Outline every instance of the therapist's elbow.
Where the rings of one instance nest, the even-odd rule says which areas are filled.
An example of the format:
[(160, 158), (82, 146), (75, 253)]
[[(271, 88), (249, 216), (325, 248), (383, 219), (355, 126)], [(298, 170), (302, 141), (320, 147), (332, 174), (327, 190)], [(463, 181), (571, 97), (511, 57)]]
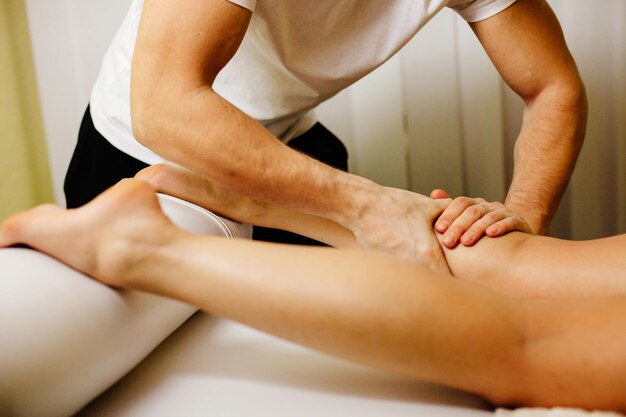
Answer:
[[(181, 108), (188, 108), (193, 113), (197, 113), (198, 106), (207, 104), (193, 98), (205, 92), (213, 93), (211, 86), (191, 87), (178, 83), (169, 84), (158, 89), (154, 88), (150, 94), (143, 91), (138, 91), (131, 100), (131, 127), (134, 138), (141, 144), (154, 152), (159, 153), (160, 148), (169, 143), (172, 139), (188, 129), (191, 118), (181, 112)], [(209, 112), (212, 108), (202, 108), (204, 114)], [(160, 90), (171, 91), (180, 91), (176, 93), (165, 93)]]
[(570, 109), (575, 112), (578, 116), (586, 121), (588, 112), (588, 100), (585, 85), (580, 77), (576, 77), (571, 80), (564, 82), (562, 88), (561, 86), (562, 93)]
[(577, 76), (570, 76), (559, 79), (546, 87), (544, 91), (547, 96), (553, 99), (557, 107), (562, 112), (574, 116), (578, 121), (586, 122), (588, 110), (588, 103), (586, 89), (582, 80)]
[(578, 77), (563, 83), (557, 90), (559, 94), (561, 111), (571, 130), (572, 145), (580, 151), (586, 132), (588, 113), (588, 100), (585, 86), (581, 79)]
[[(584, 85), (583, 81), (579, 79), (579, 83), (575, 87), (572, 92), (575, 105), (578, 110), (581, 120), (582, 118), (583, 129), (586, 128), (587, 121), (588, 115), (588, 99), (585, 85)], [(583, 134), (584, 137), (584, 131)]]

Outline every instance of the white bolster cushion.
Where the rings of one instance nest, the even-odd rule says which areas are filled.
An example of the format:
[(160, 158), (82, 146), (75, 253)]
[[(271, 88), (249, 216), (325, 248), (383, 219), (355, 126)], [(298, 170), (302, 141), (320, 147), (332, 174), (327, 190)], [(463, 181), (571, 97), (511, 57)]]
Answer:
[[(135, 291), (115, 290), (89, 278), (52, 258), (34, 250), (19, 248), (0, 249), (0, 416), (54, 417), (72, 415), (117, 381), (135, 366), (196, 311), (195, 307), (174, 300)], [(250, 238), (252, 228), (219, 217), (194, 205), (172, 197), (159, 195), (159, 201), (164, 211), (176, 225), (194, 233), (231, 237)]]

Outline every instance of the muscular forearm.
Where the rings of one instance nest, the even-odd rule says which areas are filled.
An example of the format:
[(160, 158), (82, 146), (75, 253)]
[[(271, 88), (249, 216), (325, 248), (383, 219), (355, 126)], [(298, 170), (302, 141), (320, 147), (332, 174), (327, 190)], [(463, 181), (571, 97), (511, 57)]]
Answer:
[(204, 88), (178, 96), (162, 95), (143, 100), (153, 104), (134, 115), (137, 120), (144, 120), (135, 130), (137, 137), (155, 152), (172, 161), (188, 168), (202, 176), (239, 193), (261, 201), (343, 222), (352, 215), (350, 211), (361, 200), (375, 194), (381, 188), (371, 181), (339, 171), (291, 149), (283, 144), (260, 124), (246, 115), (209, 88)]
[[(417, 264), (382, 254), (293, 247), (218, 239), (185, 237), (144, 264), (145, 268), (134, 271), (132, 281), (137, 288), (184, 300), (211, 312), (328, 353), (385, 369), (495, 397), (501, 391), (511, 389), (507, 375), (519, 348), (520, 332), (517, 308), (489, 293), (439, 276)], [(467, 345), (466, 340), (483, 340), (481, 344)]]
[[(345, 249), (359, 249), (360, 247), (353, 233), (349, 230), (334, 221), (324, 218), (269, 204), (263, 204), (251, 199), (245, 199), (240, 207), (234, 208), (230, 207), (224, 211), (235, 220), (260, 226), (284, 230), (314, 239), (336, 248)], [(219, 203), (216, 209), (219, 213)]]
[(325, 243), (336, 248), (345, 249), (359, 249), (360, 247), (353, 233), (349, 230), (334, 221), (324, 218), (274, 206), (269, 206), (269, 214), (265, 218), (265, 222), (261, 226), (276, 228), (293, 232)]
[[(151, 184), (153, 188), (160, 192), (181, 198), (238, 221), (268, 227), (282, 229), (301, 234), (340, 248), (368, 248), (367, 240), (375, 240), (372, 235), (383, 233), (387, 230), (406, 234), (409, 255), (423, 255), (421, 260), (431, 260), (443, 271), (448, 271), (446, 264), (436, 239), (430, 230), (433, 219), (440, 214), (450, 201), (445, 199), (433, 200), (415, 193), (399, 190), (384, 188), (384, 193), (375, 196), (369, 206), (370, 212), (363, 211), (359, 214), (369, 215), (369, 219), (362, 220), (358, 215), (351, 219), (348, 225), (323, 217), (260, 201), (233, 191), (196, 174), (189, 170), (169, 164), (159, 164), (142, 170), (135, 177)], [(387, 247), (380, 245), (374, 248), (393, 252), (400, 255), (407, 255), (407, 249), (398, 244), (398, 237), (391, 236)], [(367, 220), (373, 229), (361, 234), (360, 240), (355, 232)], [(430, 251), (430, 245), (423, 245), (424, 241), (431, 241), (435, 250)], [(382, 207), (374, 208), (380, 201), (384, 203)], [(440, 255), (436, 259), (433, 255)]]
[(262, 201), (320, 216), (345, 223), (369, 195), (377, 192), (380, 187), (370, 181), (335, 170), (285, 146), (259, 123), (216, 93), (212, 87), (217, 76), (235, 54), (246, 33), (251, 16), (249, 11), (230, 2), (218, 1), (190, 0), (184, 8), (175, 2), (160, 0), (151, 0), (144, 3), (132, 61), (131, 82), (131, 119), (134, 136), (143, 144), (160, 155), (228, 188)]
[(213, 212), (236, 221), (260, 226), (285, 230), (312, 238), (338, 248), (360, 248), (352, 232), (332, 220), (267, 203), (262, 202), (235, 192), (197, 175), (186, 169), (168, 164), (157, 164), (141, 171), (134, 177), (150, 184), (157, 191), (177, 197), (205, 208)]
[(512, 183), (505, 203), (524, 216), (535, 233), (544, 234), (567, 185), (581, 147), (585, 132), (587, 112), (586, 98), (582, 84), (574, 81), (547, 87), (535, 98), (527, 102), (524, 114), (524, 124), (515, 148), (515, 169)]
[(523, 126), (515, 147), (515, 169), (512, 183), (505, 205), (524, 218), (534, 233), (544, 233), (566, 187), (583, 139), (586, 122), (587, 105), (584, 87), (574, 61), (569, 51), (558, 20), (546, 0), (527, 0), (516, 2), (504, 11), (491, 18), (472, 24), (473, 29), (504, 80), (525, 102)]
[(132, 61), (131, 84), (131, 117), (134, 135), (141, 143), (167, 159), (190, 169), (196, 173), (242, 195), (265, 203), (319, 217), (337, 223), (352, 233), (362, 247), (382, 249), (416, 259), (442, 270), (446, 268), (435, 238), (415, 243), (410, 235), (422, 225), (415, 225), (424, 217), (414, 209), (423, 203), (419, 197), (402, 194), (363, 178), (336, 170), (284, 146), (260, 124), (218, 95), (211, 87), (218, 74), (235, 54), (246, 32), (252, 13), (229, 2), (193, 0), (183, 9), (175, 2), (160, 0), (145, 1)]

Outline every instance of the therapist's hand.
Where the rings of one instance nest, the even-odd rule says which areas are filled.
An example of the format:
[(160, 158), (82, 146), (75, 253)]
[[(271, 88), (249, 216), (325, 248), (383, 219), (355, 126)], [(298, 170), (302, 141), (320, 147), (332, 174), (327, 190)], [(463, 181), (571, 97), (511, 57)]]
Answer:
[(433, 222), (441, 214), (451, 201), (450, 199), (432, 199), (426, 196), (404, 190), (387, 187), (380, 187), (368, 204), (363, 205), (360, 213), (347, 227), (351, 230), (362, 248), (387, 252), (408, 259), (415, 260), (437, 271), (449, 273), (449, 269), (442, 249), (433, 230)]
[[(442, 244), (448, 248), (452, 249), (460, 243), (466, 246), (472, 246), (484, 236), (497, 237), (513, 231), (518, 231), (526, 233), (533, 233), (528, 221), (514, 210), (499, 202), (488, 202), (481, 198), (458, 197), (449, 204), (435, 223), (435, 229), (443, 235)], [(449, 197), (445, 191), (437, 189), (431, 192), (430, 197), (436, 199)]]

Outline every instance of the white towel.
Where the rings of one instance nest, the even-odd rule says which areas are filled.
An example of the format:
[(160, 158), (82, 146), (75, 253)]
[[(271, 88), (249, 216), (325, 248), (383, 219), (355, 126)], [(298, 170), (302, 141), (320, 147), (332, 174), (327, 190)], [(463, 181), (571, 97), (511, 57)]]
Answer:
[(567, 408), (553, 408), (549, 409), (543, 408), (522, 408), (514, 410), (497, 409), (495, 413), (496, 417), (574, 417), (624, 417), (624, 415), (616, 412), (605, 412), (597, 411), (589, 412), (581, 409)]

